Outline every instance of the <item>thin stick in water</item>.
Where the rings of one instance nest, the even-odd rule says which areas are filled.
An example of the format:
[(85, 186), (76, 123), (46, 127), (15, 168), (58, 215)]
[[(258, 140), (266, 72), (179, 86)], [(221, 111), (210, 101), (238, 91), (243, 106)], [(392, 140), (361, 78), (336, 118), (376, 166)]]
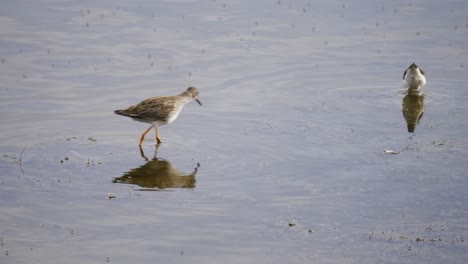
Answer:
[(21, 152), (20, 154), (19, 161), (19, 165), (22, 173), (24, 176), (24, 171), (22, 165), (22, 156), (27, 147), (26, 145)]

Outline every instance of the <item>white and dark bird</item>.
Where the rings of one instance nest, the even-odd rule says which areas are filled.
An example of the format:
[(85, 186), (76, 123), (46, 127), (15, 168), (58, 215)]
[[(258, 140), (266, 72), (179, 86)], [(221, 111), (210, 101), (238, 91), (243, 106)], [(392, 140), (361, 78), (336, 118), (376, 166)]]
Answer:
[(426, 81), (425, 72), (414, 63), (412, 63), (405, 71), (403, 75), (403, 82), (404, 86), (408, 89), (408, 94), (413, 95), (421, 95), (422, 93), (422, 88), (426, 83)]

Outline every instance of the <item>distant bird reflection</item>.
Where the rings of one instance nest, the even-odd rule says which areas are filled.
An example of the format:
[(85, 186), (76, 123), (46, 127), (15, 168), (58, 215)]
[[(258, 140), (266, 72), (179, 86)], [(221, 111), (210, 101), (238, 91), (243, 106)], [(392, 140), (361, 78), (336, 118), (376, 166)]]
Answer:
[(424, 113), (424, 95), (416, 95), (408, 94), (403, 98), (402, 107), (402, 112), (407, 124), (408, 132), (413, 133), (414, 133), (415, 129), (422, 117)]
[(143, 150), (140, 146), (140, 153), (143, 158), (147, 162), (138, 168), (132, 169), (120, 177), (114, 178), (113, 183), (119, 183), (134, 184), (144, 188), (141, 190), (163, 190), (169, 188), (195, 188), (196, 182), (195, 176), (200, 165), (198, 162), (192, 173), (188, 174), (183, 174), (168, 161), (166, 160), (157, 158), (157, 150), (160, 144), (156, 145), (153, 159), (149, 160), (145, 155)]

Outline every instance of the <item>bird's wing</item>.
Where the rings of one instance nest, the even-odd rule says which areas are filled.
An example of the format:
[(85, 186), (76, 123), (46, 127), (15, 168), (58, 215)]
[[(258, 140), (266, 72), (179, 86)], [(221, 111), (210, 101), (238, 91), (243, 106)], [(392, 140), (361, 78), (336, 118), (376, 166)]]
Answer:
[(173, 111), (175, 102), (175, 98), (171, 97), (151, 97), (127, 109), (131, 116), (136, 118), (152, 120), (166, 120), (171, 112)]
[(419, 69), (420, 71), (423, 76), (425, 76), (425, 71), (423, 71), (420, 67)]

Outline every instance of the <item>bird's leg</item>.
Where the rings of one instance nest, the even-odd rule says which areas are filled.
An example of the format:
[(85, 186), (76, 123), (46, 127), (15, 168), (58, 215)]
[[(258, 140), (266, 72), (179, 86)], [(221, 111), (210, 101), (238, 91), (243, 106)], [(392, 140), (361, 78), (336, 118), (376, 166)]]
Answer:
[(157, 144), (160, 144), (162, 142), (159, 136), (158, 129), (157, 125), (156, 127), (155, 125), (155, 130), (156, 136)]
[(149, 127), (142, 135), (140, 141), (139, 145), (140, 147), (146, 135), (151, 129), (153, 126), (153, 125)]

